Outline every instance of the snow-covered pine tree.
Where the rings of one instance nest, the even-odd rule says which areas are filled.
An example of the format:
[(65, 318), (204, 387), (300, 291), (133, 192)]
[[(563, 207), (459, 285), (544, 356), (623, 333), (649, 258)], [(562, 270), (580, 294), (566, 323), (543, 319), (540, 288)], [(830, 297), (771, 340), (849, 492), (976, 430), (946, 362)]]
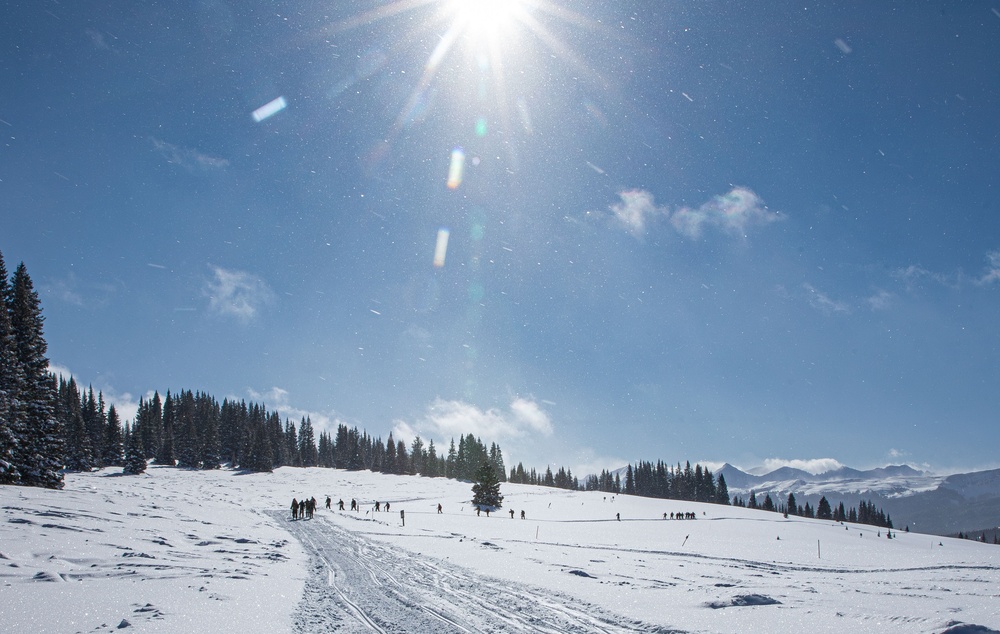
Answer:
[(20, 468), (22, 484), (51, 488), (63, 488), (63, 477), (60, 471), (63, 465), (64, 444), (59, 422), (54, 414), (55, 392), (52, 380), (48, 372), (47, 345), (43, 336), (43, 319), (39, 300), (25, 266), (22, 262), (16, 270), (13, 278), (10, 314), (16, 349), (16, 366), (21, 370), (20, 383), (17, 389), (19, 419), (22, 431), (15, 462)]
[(483, 462), (474, 475), (472, 489), (473, 493), (472, 504), (480, 508), (498, 509), (502, 507), (503, 496), (500, 491), (500, 481), (493, 465), (488, 460)]

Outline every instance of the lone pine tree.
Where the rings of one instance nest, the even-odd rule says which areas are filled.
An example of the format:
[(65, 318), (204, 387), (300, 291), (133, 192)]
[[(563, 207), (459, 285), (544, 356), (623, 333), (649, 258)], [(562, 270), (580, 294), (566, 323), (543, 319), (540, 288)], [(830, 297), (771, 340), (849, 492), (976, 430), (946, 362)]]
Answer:
[(486, 508), (497, 509), (502, 507), (503, 496), (500, 492), (500, 481), (493, 464), (488, 461), (484, 461), (474, 475), (472, 489), (473, 493), (472, 504), (480, 508)]

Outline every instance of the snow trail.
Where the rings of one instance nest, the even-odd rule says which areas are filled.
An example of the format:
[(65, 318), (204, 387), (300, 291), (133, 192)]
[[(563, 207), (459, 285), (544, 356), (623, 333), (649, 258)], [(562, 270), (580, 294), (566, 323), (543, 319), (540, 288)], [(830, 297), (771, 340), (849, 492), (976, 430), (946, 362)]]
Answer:
[(661, 634), (676, 633), (680, 631), (625, 618), (551, 590), (494, 579), (435, 558), (419, 556), (399, 548), (358, 535), (322, 518), (291, 522), (285, 513), (271, 512), (271, 516), (302, 544), (308, 555), (310, 568), (302, 598), (293, 618), (294, 631), (299, 634), (330, 631), (391, 633), (417, 632), (586, 633), (615, 634), (640, 631)]

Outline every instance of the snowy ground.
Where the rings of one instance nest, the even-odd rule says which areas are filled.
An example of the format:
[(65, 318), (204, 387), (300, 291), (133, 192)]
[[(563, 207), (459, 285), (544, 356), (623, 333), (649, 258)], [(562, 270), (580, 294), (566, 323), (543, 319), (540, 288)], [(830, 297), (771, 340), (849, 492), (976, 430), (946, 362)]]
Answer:
[[(330, 632), (1000, 632), (1000, 547), (911, 533), (888, 540), (880, 529), (793, 518), (742, 509), (504, 484), (504, 510), (478, 518), (469, 504), (470, 485), (453, 481), (318, 469), (281, 469), (272, 474), (197, 472), (155, 467), (142, 477), (122, 477), (113, 471), (69, 475), (63, 492), (0, 486), (0, 630), (14, 632)], [(287, 508), (293, 496), (361, 502), (359, 512), (319, 509), (314, 520), (291, 521)], [(663, 513), (696, 512), (698, 520), (663, 520)], [(392, 504), (389, 512), (373, 512), (374, 501)]]

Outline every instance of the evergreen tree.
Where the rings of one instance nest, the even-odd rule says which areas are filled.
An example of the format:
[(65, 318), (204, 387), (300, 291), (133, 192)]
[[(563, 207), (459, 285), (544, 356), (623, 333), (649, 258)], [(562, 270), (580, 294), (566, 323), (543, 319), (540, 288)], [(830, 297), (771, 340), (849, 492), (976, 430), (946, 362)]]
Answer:
[(444, 474), (447, 478), (457, 479), (458, 477), (456, 472), (457, 464), (457, 452), (454, 438), (451, 438), (450, 445), (445, 462), (446, 468)]
[(716, 491), (716, 498), (715, 502), (718, 504), (726, 505), (730, 504), (730, 499), (727, 484), (723, 474), (720, 473), (717, 480)]
[(16, 390), (18, 416), (21, 433), (14, 462), (20, 467), (20, 483), (51, 488), (63, 488), (62, 470), (64, 454), (64, 441), (61, 427), (54, 414), (55, 392), (52, 380), (48, 373), (47, 345), (43, 336), (43, 320), (39, 300), (23, 262), (18, 266), (13, 277), (10, 313), (20, 382)]
[[(170, 396), (170, 390), (167, 390), (166, 401), (160, 401), (160, 392), (153, 392), (153, 399), (149, 409), (149, 424), (151, 428), (147, 436), (142, 439), (146, 449), (146, 454), (156, 459), (156, 463), (172, 467), (177, 464), (177, 456), (174, 452), (174, 426), (177, 416), (175, 403), (177, 399)], [(150, 448), (147, 442), (157, 443)], [(143, 430), (147, 423), (143, 420)]]
[(440, 475), (438, 465), (439, 460), (433, 439), (431, 439), (428, 444), (425, 470), (424, 475), (428, 477), (436, 477)]
[(797, 515), (797, 504), (796, 499), (793, 492), (789, 492), (786, 506), (787, 510), (786, 512), (791, 515)]
[(123, 465), (123, 448), (124, 450), (121, 424), (115, 407), (112, 403), (108, 408), (106, 417), (104, 447), (104, 454), (101, 460), (105, 466), (112, 466), (119, 467)]
[(484, 461), (474, 475), (472, 489), (473, 493), (472, 504), (480, 508), (498, 509), (502, 507), (503, 496), (500, 491), (500, 481), (495, 469), (489, 461)]
[(16, 455), (20, 434), (17, 416), (18, 409), (16, 395), (17, 387), (20, 383), (16, 352), (16, 345), (10, 313), (12, 302), (12, 294), (2, 254), (0, 252), (0, 485), (17, 483), (21, 479), (16, 460)]
[(298, 436), (299, 444), (299, 451), (303, 467), (313, 467), (317, 465), (318, 457), (318, 453), (313, 426), (309, 417), (303, 417), (300, 423)]
[(769, 494), (770, 493), (766, 493), (765, 498), (761, 506), (761, 510), (774, 512), (776, 509), (773, 501)]
[(832, 519), (832, 510), (830, 504), (823, 495), (818, 503), (816, 511), (816, 519)]
[(422, 439), (418, 436), (416, 436), (411, 444), (409, 474), (414, 475), (424, 472), (423, 465), (425, 456), (424, 455), (424, 447)]
[(123, 468), (123, 473), (127, 475), (137, 475), (145, 472), (147, 464), (146, 454), (142, 445), (142, 434), (137, 431), (133, 423), (132, 431), (126, 430), (126, 437), (125, 456)]

